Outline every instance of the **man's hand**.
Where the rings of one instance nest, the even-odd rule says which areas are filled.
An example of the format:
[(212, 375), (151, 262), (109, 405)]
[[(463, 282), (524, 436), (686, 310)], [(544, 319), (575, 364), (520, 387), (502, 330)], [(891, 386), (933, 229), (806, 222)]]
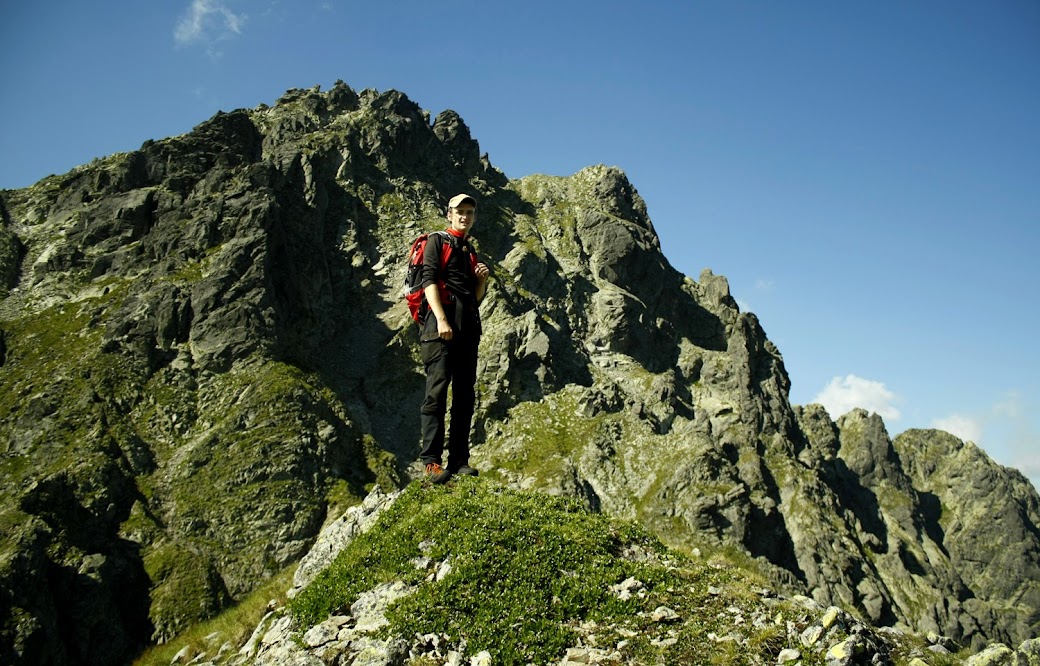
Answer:
[(453, 330), (441, 301), (439, 287), (435, 284), (431, 284), (426, 287), (424, 291), (430, 310), (429, 316), (434, 316), (437, 322), (438, 336), (447, 342), (453, 338)]
[(490, 272), (488, 266), (482, 262), (478, 262), (474, 269), (474, 274), (476, 278), (476, 299), (478, 303), (483, 300), (486, 290), (487, 281)]
[(450, 341), (453, 337), (453, 330), (447, 317), (437, 317), (438, 336), (445, 341)]

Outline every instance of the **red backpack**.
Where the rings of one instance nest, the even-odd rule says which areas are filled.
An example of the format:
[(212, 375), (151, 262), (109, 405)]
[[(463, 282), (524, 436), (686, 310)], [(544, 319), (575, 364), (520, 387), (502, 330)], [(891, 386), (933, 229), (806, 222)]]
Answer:
[[(441, 246), (440, 267), (442, 271), (457, 243), (456, 238), (445, 231), (437, 231), (422, 234), (413, 241), (410, 252), (405, 274), (404, 288), (405, 298), (410, 312), (413, 318), (417, 323), (422, 324), (428, 311), (428, 306), (422, 286), (422, 272), (424, 252), (429, 238), (434, 235), (443, 235), (445, 239)], [(450, 295), (443, 280), (439, 280), (438, 285), (440, 290), (442, 303), (447, 303), (450, 299)], [(471, 248), (470, 254), (471, 264), (472, 271), (478, 262), (476, 254)]]

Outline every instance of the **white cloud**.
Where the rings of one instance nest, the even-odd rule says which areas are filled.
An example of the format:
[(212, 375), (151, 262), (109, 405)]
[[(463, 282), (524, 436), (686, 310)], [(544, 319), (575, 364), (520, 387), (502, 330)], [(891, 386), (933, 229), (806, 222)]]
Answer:
[(210, 41), (217, 40), (240, 34), (246, 19), (246, 14), (237, 14), (231, 11), (224, 0), (193, 0), (190, 7), (178, 22), (174, 32), (175, 39), (179, 45), (186, 45), (202, 41)]
[(770, 292), (774, 289), (775, 285), (774, 280), (770, 279), (763, 279), (761, 278), (756, 280), (754, 285), (754, 289), (759, 291)]
[(965, 441), (970, 441), (978, 444), (982, 440), (983, 425), (979, 420), (960, 414), (953, 414), (949, 416), (933, 419), (930, 427), (945, 431)]
[(1016, 429), (1007, 441), (1002, 443), (1002, 453), (998, 456), (992, 456), (1000, 463), (1017, 469), (1030, 479), (1035, 488), (1040, 492), (1040, 434), (1037, 430), (1024, 427), (1020, 424), (1016, 424)]
[[(1039, 491), (1040, 489), (1040, 459), (1040, 455), (1034, 451), (1029, 453), (1019, 452), (1016, 458), (1017, 463), (1012, 465), (1018, 469), (1025, 475), (1030, 478)], [(1040, 446), (1040, 442), (1034, 440), (1033, 447)]]
[(834, 377), (828, 384), (812, 401), (823, 405), (831, 417), (835, 419), (858, 407), (876, 413), (886, 420), (898, 420), (902, 414), (893, 404), (897, 399), (897, 395), (888, 390), (883, 383), (865, 379), (850, 374), (844, 377)]
[(1002, 400), (994, 404), (991, 409), (992, 413), (995, 418), (1006, 418), (1010, 420), (1018, 419), (1021, 415), (1021, 397), (1019, 393), (1015, 392), (1009, 392), (1004, 396)]
[(995, 435), (997, 454), (993, 457), (1003, 464), (1017, 468), (1030, 479), (1036, 488), (1040, 491), (1040, 417), (1036, 416), (1040, 413), (1035, 400), (1031, 400), (1016, 392), (1012, 392), (1005, 395), (1002, 400), (992, 405), (986, 426), (987, 436), (992, 429)]

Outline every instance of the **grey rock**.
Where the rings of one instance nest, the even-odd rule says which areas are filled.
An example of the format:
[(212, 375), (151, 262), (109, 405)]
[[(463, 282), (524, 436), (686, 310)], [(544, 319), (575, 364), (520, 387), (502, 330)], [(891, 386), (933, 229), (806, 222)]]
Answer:
[(585, 648), (568, 648), (560, 665), (563, 666), (570, 664), (586, 664), (590, 663), (590, 651)]
[(470, 666), (492, 666), (492, 661), (490, 653), (487, 651), (482, 651), (474, 655), (470, 660)]
[(414, 590), (399, 580), (389, 583), (384, 583), (371, 590), (361, 594), (357, 600), (351, 605), (351, 613), (356, 620), (356, 631), (361, 632), (372, 632), (386, 625), (387, 621), (385, 615), (388, 606), (394, 601), (411, 593)]
[(256, 645), (256, 649), (243, 656), (249, 657), (247, 663), (257, 666), (276, 666), (282, 664), (290, 666), (318, 666), (324, 664), (321, 660), (312, 654), (301, 645), (293, 639), (293, 628), (291, 620), (288, 616), (274, 618), (270, 626), (266, 628)]
[(808, 647), (814, 646), (820, 639), (823, 635), (825, 630), (822, 626), (814, 625), (806, 628), (802, 633), (800, 639), (803, 646)]
[(1014, 651), (1005, 645), (1001, 644), (995, 644), (968, 658), (965, 662), (966, 666), (1001, 666), (1010, 665), (1015, 663), (1015, 656)]
[(341, 517), (322, 529), (315, 543), (301, 560), (293, 578), (293, 586), (288, 592), (288, 596), (292, 598), (335, 560), (336, 556), (357, 536), (371, 527), (385, 508), (391, 505), (400, 492), (385, 494), (377, 487), (370, 492), (361, 504), (347, 509)]
[(1016, 651), (1016, 655), (1018, 662), (1018, 666), (1036, 666), (1040, 665), (1040, 638), (1033, 638), (1022, 642)]
[(777, 660), (777, 664), (783, 664), (801, 659), (801, 653), (797, 650), (789, 648), (785, 648), (778, 653)]
[(643, 588), (643, 583), (634, 578), (629, 577), (616, 585), (611, 586), (610, 590), (622, 600), (627, 600)]
[(339, 632), (339, 626), (324, 622), (310, 628), (302, 637), (304, 645), (310, 648), (318, 647), (324, 645), (337, 639)]
[(353, 647), (354, 659), (350, 662), (352, 666), (400, 666), (404, 664), (407, 657), (408, 643), (401, 639), (392, 639), (385, 641), (369, 637), (365, 637), (358, 640)]

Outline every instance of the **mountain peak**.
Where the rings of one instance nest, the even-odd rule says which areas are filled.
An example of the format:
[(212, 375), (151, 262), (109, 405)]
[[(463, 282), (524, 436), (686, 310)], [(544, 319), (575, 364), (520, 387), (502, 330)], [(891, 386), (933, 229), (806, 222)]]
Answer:
[[(473, 458), (489, 481), (573, 498), (593, 510), (636, 521), (674, 548), (731, 548), (756, 560), (778, 592), (846, 608), (869, 623), (936, 632), (978, 649), (990, 641), (1019, 642), (1035, 632), (1040, 603), (1037, 492), (974, 448), (936, 431), (910, 431), (891, 441), (880, 418), (856, 412), (833, 422), (818, 406), (792, 407), (783, 359), (754, 314), (739, 312), (726, 279), (705, 269), (696, 281), (670, 266), (640, 195), (621, 169), (597, 164), (570, 176), (507, 178), (490, 164), (458, 113), (443, 110), (435, 119), (401, 92), (354, 91), (341, 82), (325, 93), (316, 88), (290, 90), (273, 105), (219, 113), (182, 136), (159, 139), (0, 196), (0, 427), (4, 536), (0, 578), (11, 601), (0, 609), (0, 655), (9, 663), (121, 663), (148, 641), (164, 641), (243, 596), (305, 555), (335, 507), (361, 501), (375, 485), (390, 490), (407, 485), (416, 469), (418, 408), (423, 389), (416, 335), (399, 293), (405, 252), (418, 233), (444, 227), (444, 203), (459, 190), (479, 196), (481, 214), (472, 236), (493, 272), (484, 304)], [(62, 607), (74, 589), (82, 604)]]

